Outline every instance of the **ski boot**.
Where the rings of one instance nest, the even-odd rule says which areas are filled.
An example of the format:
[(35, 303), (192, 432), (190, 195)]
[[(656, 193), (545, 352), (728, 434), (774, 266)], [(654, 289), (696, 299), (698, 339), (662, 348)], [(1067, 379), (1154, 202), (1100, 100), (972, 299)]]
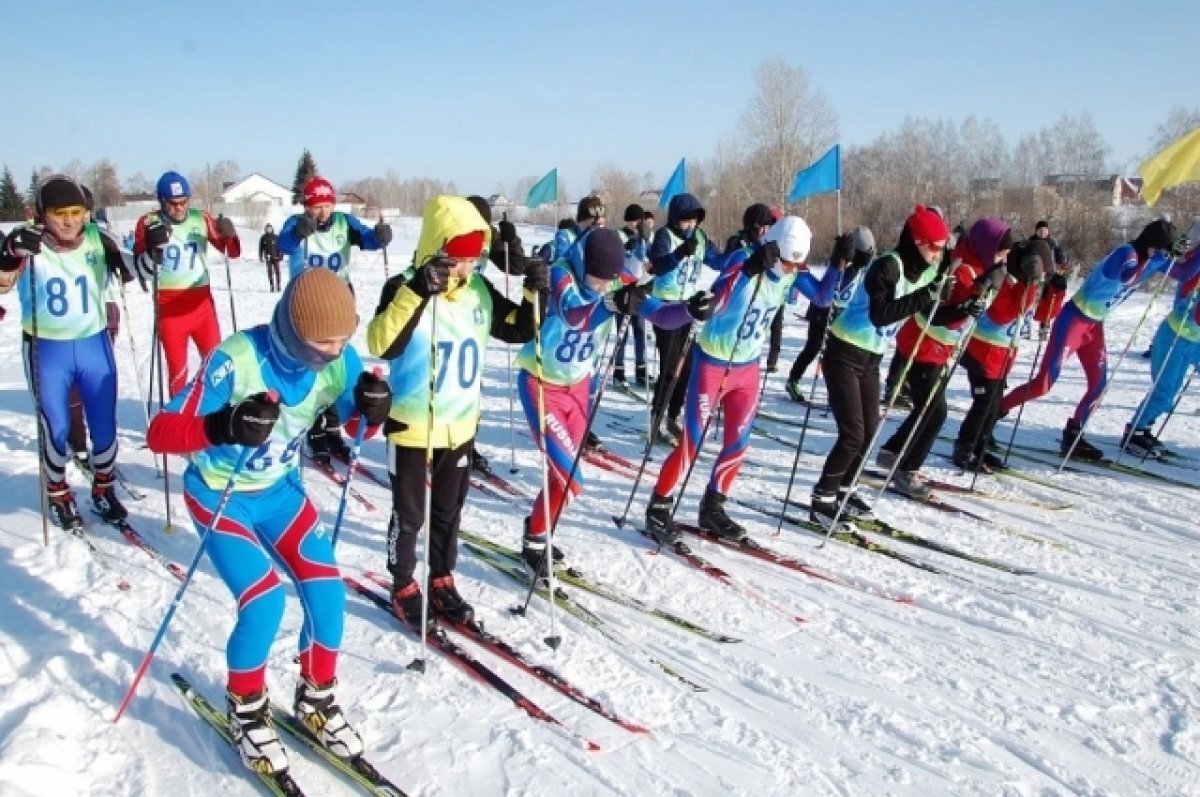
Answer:
[(229, 728), (233, 743), (245, 765), (253, 771), (262, 774), (280, 774), (287, 771), (289, 765), (287, 753), (281, 742), (271, 719), (268, 696), (265, 689), (253, 695), (241, 697), (227, 692), (227, 700)]
[(452, 573), (431, 578), (429, 600), (430, 608), (453, 624), (458, 625), (467, 625), (472, 623), (474, 619), (474, 608), (464, 600), (455, 587), (454, 579)]
[(584, 447), (585, 451), (594, 452), (601, 452), (605, 450), (603, 444), (593, 431), (588, 431), (585, 436), (584, 443)]
[(877, 467), (889, 473), (896, 464), (896, 454), (889, 450), (881, 447), (877, 452), (875, 462)]
[(1153, 435), (1148, 427), (1133, 429), (1130, 425), (1126, 425), (1125, 434), (1122, 440), (1123, 447), (1134, 455), (1146, 458), (1158, 458), (1162, 456), (1164, 448), (1163, 444)]
[(1063, 456), (1067, 456), (1070, 451), (1073, 458), (1085, 462), (1096, 462), (1103, 459), (1104, 455), (1102, 451), (1087, 441), (1082, 435), (1081, 425), (1072, 417), (1067, 423), (1063, 430), (1060, 451)]
[(666, 423), (666, 431), (675, 441), (674, 445), (678, 445), (678, 443), (682, 438), (683, 434), (683, 430), (679, 422), (678, 418), (669, 418)]
[[(391, 606), (394, 613), (412, 628), (417, 630), (421, 629), (422, 609), (422, 596), (419, 584), (416, 580), (409, 579), (408, 583), (397, 588), (394, 585), (391, 597)], [(428, 617), (430, 626), (434, 625), (430, 612)]]
[(296, 688), (293, 709), (295, 715), (318, 742), (340, 759), (351, 760), (363, 754), (364, 747), (360, 736), (347, 722), (340, 707), (334, 702), (333, 690), (337, 683), (336, 679), (324, 685), (317, 685), (302, 677)]
[(73, 495), (69, 487), (65, 481), (53, 482), (48, 481), (45, 486), (48, 506), (49, 511), (55, 523), (65, 531), (76, 532), (82, 529), (84, 524)]
[(862, 520), (874, 520), (873, 508), (857, 494), (857, 490), (852, 490), (842, 487), (837, 490), (837, 501), (845, 503), (844, 516), (851, 519)]
[(92, 499), (94, 510), (106, 522), (112, 524), (119, 524), (127, 519), (128, 513), (115, 494), (115, 478), (112, 472), (107, 473), (95, 472), (92, 490)]
[(739, 543), (747, 539), (746, 529), (728, 516), (724, 508), (727, 497), (709, 488), (705, 493), (699, 509), (698, 524), (701, 529), (710, 532), (723, 539)]
[(637, 365), (635, 368), (635, 384), (639, 387), (643, 388), (647, 387), (649, 383), (647, 377), (647, 370), (645, 365)]
[(803, 392), (801, 381), (799, 378), (794, 380), (787, 380), (784, 385), (786, 393), (791, 400), (802, 405), (809, 403)]
[(331, 465), (331, 455), (327, 433), (322, 429), (313, 429), (308, 432), (307, 439), (311, 457), (316, 464), (321, 467), (328, 469)]
[(650, 501), (645, 514), (645, 527), (652, 539), (664, 546), (675, 548), (684, 545), (682, 541), (683, 537), (682, 533), (671, 519), (671, 513), (673, 502), (671, 496), (660, 496), (652, 494)]
[[(832, 527), (838, 512), (838, 494), (834, 492), (828, 492), (814, 488), (810, 498), (809, 520), (827, 530)], [(845, 525), (844, 517), (840, 522)]]
[[(526, 517), (524, 521), (525, 530), (522, 541), (521, 557), (531, 577), (536, 578), (540, 581), (547, 582), (549, 577), (544, 560), (547, 546), (547, 535), (535, 535), (530, 532), (530, 518)], [(558, 565), (565, 560), (565, 554), (558, 545), (552, 547), (554, 564)]]
[(340, 461), (344, 463), (349, 463), (351, 456), (351, 450), (345, 441), (340, 431), (336, 429), (326, 431), (326, 443), (329, 454), (332, 458)]
[(894, 475), (890, 485), (895, 492), (917, 500), (928, 500), (932, 495), (932, 491), (928, 484), (918, 471), (908, 470), (898, 470)]
[(628, 389), (628, 381), (627, 383), (625, 372), (623, 368), (615, 368), (613, 372), (612, 381), (614, 386), (623, 389)]

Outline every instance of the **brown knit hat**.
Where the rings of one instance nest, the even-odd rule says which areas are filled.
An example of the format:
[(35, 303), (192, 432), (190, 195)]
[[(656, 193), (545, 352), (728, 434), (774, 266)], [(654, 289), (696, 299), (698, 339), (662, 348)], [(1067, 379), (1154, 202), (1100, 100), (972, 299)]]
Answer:
[(308, 268), (293, 280), (290, 286), (290, 320), (297, 335), (305, 341), (318, 341), (334, 337), (352, 336), (357, 326), (358, 320), (354, 296), (345, 282), (332, 272), (324, 268)]

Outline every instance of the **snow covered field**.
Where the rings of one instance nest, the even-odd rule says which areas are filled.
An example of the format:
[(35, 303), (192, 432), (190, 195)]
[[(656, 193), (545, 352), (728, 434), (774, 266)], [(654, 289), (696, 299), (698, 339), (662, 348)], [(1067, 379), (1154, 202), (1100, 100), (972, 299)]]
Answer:
[[(597, 580), (744, 641), (720, 645), (575, 589), (571, 593), (632, 642), (624, 648), (559, 611), (563, 645), (556, 655), (546, 647), (547, 604), (536, 597), (525, 620), (507, 611), (525, 592), (466, 549), (459, 560), (459, 587), (488, 627), (652, 734), (632, 735), (480, 649), (478, 657), (564, 723), (565, 730), (538, 722), (434, 652), (424, 676), (406, 670), (418, 647), (390, 618), (356, 596), (350, 596), (338, 696), (380, 770), (410, 793), (427, 795), (1200, 794), (1200, 526), (1200, 493), (1190, 488), (1093, 468), (1055, 476), (1051, 466), (1015, 458), (1012, 464), (1072, 491), (983, 476), (979, 487), (993, 498), (943, 494), (980, 518), (944, 513), (890, 496), (878, 501), (877, 514), (899, 526), (962, 550), (1036, 571), (1023, 577), (889, 540), (886, 545), (947, 571), (937, 575), (837, 542), (816, 551), (816, 536), (788, 525), (774, 538), (774, 521), (753, 510), (730, 508), (759, 541), (860, 586), (855, 590), (710, 546), (697, 549), (747, 588), (723, 586), (608, 521), (623, 508), (631, 482), (617, 474), (586, 466), (587, 492), (565, 515), (558, 539), (573, 564)], [(194, 716), (170, 683), (170, 672), (181, 671), (215, 702), (223, 696), (225, 639), (234, 618), (229, 595), (205, 559), (127, 716), (113, 727), (111, 717), (178, 584), (165, 570), (104, 526), (90, 524), (96, 543), (133, 589), (124, 593), (78, 541), (52, 529), (50, 547), (42, 547), (32, 406), (22, 373), (15, 292), (0, 300), (9, 311), (0, 355), (0, 574), (0, 795), (201, 795), (257, 793), (234, 753)], [(171, 534), (152, 457), (141, 447), (145, 423), (127, 336), (118, 339), (122, 470), (148, 497), (128, 503), (132, 524), (168, 557), (187, 566), (197, 543), (177, 489), (183, 462), (173, 461)], [(489, 350), (481, 442), (498, 473), (532, 493), (539, 483), (538, 459), (516, 406), (516, 475), (511, 474), (504, 346)], [(1088, 433), (1109, 453), (1150, 381), (1143, 351), (1168, 305), (1164, 295), (1152, 310)], [(384, 489), (361, 478), (354, 484), (378, 509), (350, 503), (338, 553), (346, 573), (383, 569), (388, 497)], [(1073, 362), (1050, 395), (1026, 407), (1017, 442), (1056, 448), (1059, 431), (1083, 389), (1082, 373)], [(734, 494), (777, 509), (793, 454), (780, 443), (757, 435)], [(517, 546), (527, 500), (500, 501), (472, 490), (463, 526), (508, 546)], [(1154, 465), (1154, 472), (1200, 486), (1200, 421), (1194, 387), (1162, 436), (1169, 447), (1190, 458), (1183, 466)], [(243, 326), (267, 321), (275, 298), (257, 261), (233, 263), (237, 318)], [(643, 423), (641, 404), (609, 393), (596, 431), (610, 448), (636, 461), (641, 442), (611, 424)], [(293, 593), (274, 651), (268, 677), (275, 695), (290, 703), (300, 612)], [(354, 794), (353, 788), (292, 742), (293, 774), (310, 794)], [(371, 317), (384, 275), (378, 255), (355, 253), (354, 276), (362, 321)], [(1124, 305), (1107, 324), (1111, 367), (1145, 309), (1145, 292)], [(134, 283), (127, 297), (143, 376), (148, 372), (151, 305)], [(832, 440), (832, 420), (815, 411), (804, 448), (824, 454)], [(390, 264), (394, 274), (415, 245), (417, 221), (397, 226)], [(332, 524), (339, 495), (331, 481), (311, 473), (312, 494)], [(764, 410), (799, 418), (777, 375), (770, 379)], [(804, 456), (794, 495), (805, 500), (823, 457)], [(928, 464), (932, 476), (967, 483), (939, 453), (950, 449), (943, 440)], [(785, 365), (803, 342), (806, 326), (789, 310)], [(224, 331), (232, 330), (219, 255), (213, 280)], [(690, 520), (708, 472), (701, 462), (680, 515)], [(385, 445), (376, 440), (364, 446), (364, 462), (385, 475)], [(667, 663), (708, 690), (694, 693), (650, 662)], [(968, 404), (965, 377), (957, 374), (949, 394), (952, 407)], [(1024, 341), (1014, 381), (1023, 381), (1037, 342)], [(798, 428), (763, 419), (762, 429), (794, 441)], [(572, 733), (597, 741), (603, 751), (586, 752)], [(242, 230), (244, 249), (256, 252), (257, 234)], [(640, 516), (649, 489), (644, 482), (633, 511)], [(87, 491), (77, 473), (71, 475), (82, 505)], [(952, 412), (946, 428), (952, 436), (962, 415)]]

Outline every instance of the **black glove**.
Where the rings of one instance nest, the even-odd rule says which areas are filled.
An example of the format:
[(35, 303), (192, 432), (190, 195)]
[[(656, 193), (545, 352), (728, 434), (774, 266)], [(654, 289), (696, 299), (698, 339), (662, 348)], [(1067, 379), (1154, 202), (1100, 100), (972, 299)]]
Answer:
[(306, 214), (299, 214), (293, 227), (296, 235), (302, 240), (313, 234), (316, 230), (315, 222)]
[(759, 247), (748, 257), (743, 266), (743, 271), (747, 277), (752, 278), (762, 275), (773, 266), (780, 256), (778, 245), (772, 240)]
[(930, 302), (944, 302), (948, 299), (954, 284), (951, 280), (938, 277), (928, 284), (924, 288), (928, 295)]
[(973, 297), (960, 305), (960, 308), (969, 316), (977, 318), (983, 315), (987, 308), (988, 304), (983, 297)]
[(391, 226), (381, 221), (374, 226), (374, 234), (376, 241), (380, 248), (388, 247), (393, 237)]
[(234, 405), (227, 405), (221, 409), (204, 417), (206, 436), (213, 445), (240, 445), (256, 448), (267, 441), (280, 414), (279, 403), (266, 393), (262, 392), (248, 397)]
[(9, 254), (15, 257), (26, 257), (39, 254), (42, 248), (43, 232), (33, 227), (18, 227), (8, 237), (5, 245)]
[(697, 246), (697, 241), (695, 235), (684, 240), (680, 245), (676, 247), (673, 253), (678, 259), (684, 259), (690, 257), (695, 253)]
[(236, 238), (237, 234), (235, 226), (231, 219), (220, 215), (216, 220), (215, 227), (218, 234), (223, 238)]
[(831, 264), (835, 265), (842, 260), (849, 262), (853, 259), (855, 251), (852, 233), (846, 233), (836, 237), (830, 257)]
[(1048, 283), (1050, 287), (1060, 291), (1064, 291), (1067, 289), (1068, 285), (1067, 279), (1065, 275), (1058, 273), (1056, 273), (1049, 278)]
[(411, 289), (420, 296), (427, 299), (444, 292), (448, 289), (451, 269), (454, 263), (447, 258), (435, 258), (416, 270), (408, 284)]
[(524, 276), (524, 289), (536, 292), (540, 292), (549, 288), (549, 266), (541, 258), (527, 258)]
[(372, 373), (364, 371), (358, 378), (354, 391), (354, 399), (356, 408), (369, 426), (380, 426), (388, 417), (392, 401), (392, 392), (387, 381)]
[(510, 247), (520, 247), (521, 243), (520, 239), (517, 235), (515, 225), (505, 219), (499, 222), (499, 236), (501, 241), (510, 245)]
[(157, 255), (159, 250), (169, 243), (171, 232), (170, 225), (159, 218), (146, 223), (145, 232), (145, 239), (146, 251), (152, 255)]
[(1003, 287), (1008, 273), (1004, 264), (994, 266), (976, 279), (975, 284), (980, 290), (989, 290), (993, 293), (997, 292)]
[(1043, 275), (1043, 261), (1036, 253), (1028, 253), (1023, 256), (1015, 258), (1010, 258), (1007, 267), (1008, 272), (1021, 283), (1028, 285), (1039, 281)]
[(714, 311), (712, 294), (706, 291), (699, 291), (692, 296), (686, 303), (689, 315), (696, 321), (704, 321), (711, 317)]
[(621, 288), (605, 295), (604, 304), (610, 311), (628, 316), (636, 316), (646, 296), (646, 287), (635, 283), (621, 287)]

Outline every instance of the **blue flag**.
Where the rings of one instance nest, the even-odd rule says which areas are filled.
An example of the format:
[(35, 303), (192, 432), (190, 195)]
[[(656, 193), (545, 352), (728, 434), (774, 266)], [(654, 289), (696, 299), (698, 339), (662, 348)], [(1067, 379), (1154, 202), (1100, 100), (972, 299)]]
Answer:
[(557, 168), (552, 168), (544, 177), (531, 187), (527, 197), (526, 204), (527, 208), (532, 210), (544, 204), (558, 202), (558, 191)]
[(658, 204), (660, 208), (666, 208), (668, 204), (673, 197), (686, 191), (686, 168), (685, 161), (682, 157), (676, 168), (667, 181), (662, 190)]
[(796, 174), (793, 186), (787, 198), (789, 205), (807, 197), (840, 189), (841, 185), (840, 156), (840, 145), (835, 145), (815, 163)]

